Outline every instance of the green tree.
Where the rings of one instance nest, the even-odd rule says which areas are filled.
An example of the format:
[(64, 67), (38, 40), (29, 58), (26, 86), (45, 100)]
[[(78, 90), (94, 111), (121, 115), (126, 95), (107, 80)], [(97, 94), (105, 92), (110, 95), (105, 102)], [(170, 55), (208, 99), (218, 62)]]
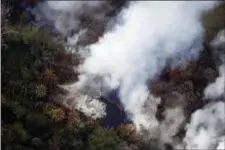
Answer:
[(115, 150), (117, 146), (117, 145), (120, 141), (120, 140), (116, 133), (113, 129), (106, 129), (99, 127), (97, 128), (96, 128), (90, 136), (89, 139), (89, 148), (87, 149), (92, 150)]
[(63, 110), (60, 108), (58, 108), (52, 105), (48, 104), (46, 104), (44, 110), (45, 114), (46, 114), (55, 121), (58, 122), (63, 120), (64, 118), (65, 120), (65, 114), (64, 110)]
[(35, 91), (36, 95), (38, 98), (42, 98), (42, 97), (46, 96), (47, 92), (47, 87), (46, 89), (45, 85), (41, 84), (39, 85), (37, 85)]
[(13, 131), (15, 132), (16, 138), (18, 141), (23, 142), (27, 142), (28, 141), (30, 137), (26, 130), (24, 128), (22, 123), (18, 121), (19, 122), (15, 122), (12, 127)]

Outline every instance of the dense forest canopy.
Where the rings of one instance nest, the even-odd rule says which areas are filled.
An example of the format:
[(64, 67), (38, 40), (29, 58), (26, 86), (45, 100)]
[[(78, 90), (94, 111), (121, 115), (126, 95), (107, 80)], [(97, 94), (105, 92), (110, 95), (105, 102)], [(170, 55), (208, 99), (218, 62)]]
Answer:
[(2, 92), (1, 96), (2, 108), (2, 149), (9, 150), (21, 149), (25, 150), (38, 149), (75, 149), (106, 150), (115, 149), (121, 140), (116, 129), (106, 129), (100, 126), (99, 122), (86, 117), (77, 111), (71, 110), (61, 104), (54, 101), (55, 95), (62, 94), (66, 92), (57, 85), (77, 80), (77, 74), (73, 69), (79, 62), (79, 57), (69, 52), (50, 35), (50, 31), (38, 28), (34, 26), (29, 22), (32, 17), (31, 14), (24, 9), (25, 2), (19, 1), (2, 1), (2, 50), (1, 48), (2, 55), (1, 59), (2, 67)]
[[(60, 33), (55, 33), (45, 26), (37, 26), (34, 22), (35, 17), (26, 7), (34, 7), (41, 2), (36, 1), (2, 0), (1, 7), (1, 88), (1, 103), (2, 119), (1, 128), (2, 134), (1, 139), (2, 149), (7, 150), (80, 150), (151, 150), (162, 149), (169, 150), (174, 148), (171, 143), (162, 143), (158, 138), (149, 140), (145, 134), (150, 133), (144, 131), (140, 134), (135, 131), (135, 127), (125, 113), (123, 106), (119, 101), (118, 95), (113, 91), (112, 97), (99, 97), (101, 101), (107, 104), (107, 114), (105, 118), (92, 119), (76, 109), (72, 109), (59, 102), (68, 95), (68, 91), (61, 86), (78, 80), (78, 71), (73, 69), (83, 61), (80, 55), (67, 50), (62, 43), (65, 37), (60, 35)], [(172, 121), (179, 121), (167, 107), (174, 108), (174, 105), (180, 105), (187, 116), (186, 121), (191, 120), (191, 114), (197, 110), (204, 107), (210, 101), (204, 101), (202, 97), (206, 86), (210, 83), (215, 81), (220, 74), (210, 43), (216, 36), (218, 32), (225, 28), (225, 3), (223, 3), (213, 9), (205, 14), (202, 19), (205, 31), (204, 34), (203, 50), (200, 55), (198, 60), (190, 63), (185, 67), (169, 69), (170, 66), (164, 68), (161, 75), (154, 81), (149, 81), (149, 87), (154, 96), (161, 96), (161, 103), (156, 105), (155, 116), (162, 124), (162, 131), (171, 130), (167, 125), (166, 118), (173, 118)], [(113, 7), (106, 12), (107, 19), (101, 22), (97, 20), (98, 22), (86, 14), (81, 19), (81, 26), (89, 29), (86, 36), (92, 38), (78, 42), (81, 46), (94, 43), (102, 36), (106, 29), (104, 27), (106, 23), (101, 23), (111, 19), (115, 21), (115, 17), (120, 11), (122, 7), (127, 7), (124, 1), (113, 1), (108, 1)], [(182, 126), (173, 137), (178, 139), (185, 136), (184, 126), (181, 122)], [(175, 100), (179, 94), (185, 97), (181, 100)], [(150, 111), (152, 105), (146, 103), (146, 109)], [(179, 113), (180, 109), (175, 109), (176, 113)], [(183, 107), (183, 101), (188, 101)], [(96, 24), (100, 25), (95, 28)]]

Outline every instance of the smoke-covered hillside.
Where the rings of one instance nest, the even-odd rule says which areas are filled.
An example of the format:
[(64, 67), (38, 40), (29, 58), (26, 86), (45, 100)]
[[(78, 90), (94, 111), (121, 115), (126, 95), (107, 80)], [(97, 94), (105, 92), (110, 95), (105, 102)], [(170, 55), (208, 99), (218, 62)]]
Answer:
[(117, 150), (154, 150), (158, 149), (167, 150), (211, 149), (216, 150), (223, 150), (225, 143), (225, 60), (225, 3), (221, 1), (121, 1), (117, 0), (103, 1), (15, 1), (2, 1), (2, 122), (2, 141), (3, 149), (58, 149)]

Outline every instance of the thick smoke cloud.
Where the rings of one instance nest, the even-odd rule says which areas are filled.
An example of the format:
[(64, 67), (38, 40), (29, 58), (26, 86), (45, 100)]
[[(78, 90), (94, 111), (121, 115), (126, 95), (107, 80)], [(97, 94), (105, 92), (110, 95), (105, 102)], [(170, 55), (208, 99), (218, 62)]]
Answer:
[(202, 109), (197, 111), (192, 115), (191, 122), (187, 127), (188, 129), (186, 133), (186, 136), (184, 140), (187, 145), (186, 146), (187, 149), (214, 149), (218, 146), (218, 142), (220, 142), (220, 138), (225, 132), (225, 115), (224, 117), (225, 111), (225, 103), (223, 102), (216, 102), (218, 103), (209, 104)]
[(225, 136), (224, 136), (221, 138), (216, 150), (224, 150), (225, 148)]
[[(225, 134), (225, 102), (224, 104), (225, 98), (225, 66), (224, 61), (222, 56), (224, 56), (223, 53), (221, 54), (225, 49), (224, 44), (225, 46), (225, 36), (224, 31), (220, 31), (211, 44), (214, 49), (214, 53), (220, 56), (216, 57), (222, 59), (221, 61), (218, 61), (223, 63), (219, 68), (219, 77), (216, 78), (215, 82), (211, 83), (205, 88), (204, 93), (204, 97), (211, 100), (215, 100), (219, 99), (220, 101), (219, 102), (215, 102), (213, 101), (207, 105), (202, 109), (198, 110), (192, 114), (191, 120), (190, 124), (187, 125), (187, 131), (184, 140), (187, 149), (204, 149), (221, 150), (225, 149), (225, 142), (224, 138)], [(218, 48), (222, 48), (222, 51), (218, 51)]]
[(224, 96), (225, 86), (225, 64), (224, 64), (220, 66), (219, 69), (219, 77), (216, 78), (215, 82), (212, 83), (208, 85), (204, 91), (205, 98), (210, 99), (214, 99), (218, 97)]
[(119, 88), (119, 96), (127, 112), (129, 112), (135, 124), (139, 126), (140, 121), (145, 128), (149, 128), (148, 117), (141, 111), (148, 97), (149, 93), (146, 83), (148, 79), (154, 79), (154, 77), (160, 74), (160, 72), (169, 62), (172, 67), (179, 65), (185, 65), (189, 60), (196, 59), (202, 49), (203, 28), (200, 19), (203, 12), (213, 8), (215, 2), (206, 1), (204, 2), (164, 2), (149, 2), (145, 2), (131, 2), (129, 6), (120, 13), (119, 18), (123, 21), (122, 24), (116, 25), (111, 31), (107, 33), (96, 43), (89, 46), (90, 52), (90, 56), (86, 58), (85, 62), (80, 68), (82, 75), (80, 76), (93, 75), (93, 76), (97, 75), (109, 81), (106, 85), (108, 85), (109, 89)]

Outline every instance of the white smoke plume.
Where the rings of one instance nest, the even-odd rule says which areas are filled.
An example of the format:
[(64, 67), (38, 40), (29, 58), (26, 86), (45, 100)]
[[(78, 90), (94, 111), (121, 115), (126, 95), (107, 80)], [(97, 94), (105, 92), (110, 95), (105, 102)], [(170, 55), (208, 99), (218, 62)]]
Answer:
[[(145, 128), (148, 127), (148, 131), (149, 135), (148, 138), (153, 138), (157, 137), (159, 133), (158, 128), (159, 130), (159, 123), (155, 115), (157, 111), (157, 107), (161, 102), (161, 98), (157, 97), (152, 96), (154, 95), (149, 94), (147, 98), (147, 100), (143, 106), (142, 110), (141, 108), (141, 113), (139, 113), (133, 116), (134, 117), (133, 120), (137, 120), (134, 123), (137, 131), (140, 131), (142, 126), (144, 125)], [(142, 115), (145, 114), (147, 115)]]
[(160, 129), (161, 133), (160, 138), (161, 142), (166, 143), (174, 143), (173, 138), (177, 133), (182, 123), (184, 122), (185, 118), (183, 111), (183, 108), (182, 108), (176, 107), (178, 108), (169, 108), (164, 112), (165, 116), (165, 120), (160, 124)]
[[(150, 135), (160, 138), (162, 143), (173, 143), (173, 137), (179, 129), (180, 125), (184, 122), (185, 118), (182, 108), (174, 108), (166, 109), (165, 114), (165, 119), (161, 124), (155, 117), (157, 106), (160, 102), (160, 98), (155, 98), (150, 94), (147, 85), (147, 80), (152, 80), (159, 75), (162, 69), (169, 64), (172, 68), (177, 66), (184, 65), (193, 59), (197, 59), (202, 49), (203, 35), (204, 30), (201, 21), (201, 14), (213, 8), (217, 2), (213, 1), (145, 1), (137, 2), (133, 1), (118, 15), (117, 22), (111, 30), (106, 32), (97, 43), (87, 46), (83, 52), (82, 56), (87, 57), (79, 69), (80, 72), (79, 81), (74, 84), (65, 86), (71, 93), (64, 102), (70, 107), (74, 107), (82, 112), (86, 115), (96, 119), (104, 117), (106, 108), (105, 104), (96, 99), (103, 95), (106, 96), (111, 89), (119, 89), (119, 97), (127, 112), (139, 131), (142, 127), (150, 131)], [(224, 102), (217, 102), (209, 104), (202, 109), (198, 110), (192, 115), (190, 124), (188, 124), (187, 128), (186, 137), (183, 139), (187, 149), (217, 149), (224, 148), (224, 134), (225, 130), (224, 121)], [(73, 30), (80, 29), (80, 23), (79, 16), (87, 11), (90, 12), (95, 9), (103, 7), (104, 1), (48, 1), (40, 3), (38, 7), (33, 10), (37, 20), (49, 21), (63, 36), (67, 36)], [(205, 89), (204, 93), (206, 98), (214, 99), (223, 93), (224, 89), (224, 68), (223, 64), (220, 69), (220, 76)], [(83, 29), (68, 39), (67, 44), (72, 45), (76, 45), (80, 34), (84, 34), (87, 30)], [(219, 36), (219, 40), (214, 40), (212, 45), (217, 46), (225, 39)], [(90, 54), (85, 53), (90, 51)]]
[[(71, 90), (68, 88), (76, 89), (75, 91), (71, 92), (67, 99), (63, 101), (64, 105), (73, 110), (74, 108), (79, 111), (83, 113), (85, 114), (83, 115), (90, 117), (95, 120), (95, 119), (99, 119), (104, 117), (106, 114), (106, 105), (102, 102), (101, 102), (92, 95), (92, 96), (89, 96), (90, 93), (88, 94), (85, 92), (89, 90), (84, 88), (86, 87), (82, 88), (86, 90), (84, 92), (84, 90), (72, 87), (70, 86), (72, 85), (68, 85), (66, 86), (62, 86), (63, 88), (68, 90), (69, 91)], [(92, 94), (99, 94), (95, 92), (97, 91), (93, 91), (92, 90)]]
[(221, 138), (216, 150), (224, 150), (225, 148), (225, 136), (224, 136)]
[[(118, 15), (118, 23), (102, 36), (98, 42), (87, 47), (91, 52), (88, 56), (85, 52), (86, 59), (79, 69), (81, 74), (77, 83), (64, 87), (69, 88), (70, 94), (65, 101), (70, 107), (74, 107), (89, 116), (95, 119), (104, 117), (105, 113), (105, 105), (96, 99), (102, 95), (106, 96), (111, 89), (119, 89), (119, 97), (127, 112), (138, 129), (142, 127), (152, 131), (156, 131), (155, 135), (160, 137), (163, 142), (172, 142), (171, 137), (175, 135), (179, 127), (183, 122), (185, 117), (181, 108), (167, 109), (165, 112), (165, 121), (160, 125), (155, 117), (156, 109), (161, 100), (151, 96), (147, 87), (147, 81), (153, 79), (160, 74), (161, 70), (169, 63), (172, 68), (181, 65), (185, 65), (189, 60), (197, 59), (202, 49), (203, 35), (204, 30), (201, 21), (201, 14), (211, 9), (218, 3), (214, 1), (143, 1), (137, 2), (133, 1)], [(218, 102), (210, 104), (202, 109), (197, 111), (192, 115), (190, 124), (187, 127), (187, 132), (184, 141), (187, 149), (192, 148), (197, 148), (201, 149), (208, 148), (222, 148), (221, 140), (222, 132), (224, 132), (224, 102)], [(36, 15), (36, 19), (41, 21), (42, 19), (50, 21), (61, 34), (66, 35), (72, 30), (80, 29), (80, 24), (79, 17), (84, 11), (102, 7), (104, 2), (100, 1), (47, 1), (42, 3), (33, 11)], [(205, 96), (209, 98), (215, 98), (215, 90), (220, 96), (222, 86), (217, 89), (218, 85), (225, 79), (220, 77), (205, 90)], [(70, 45), (76, 45), (79, 34), (67, 39)], [(222, 69), (220, 75), (224, 76)], [(176, 116), (181, 117), (176, 120)], [(83, 34), (84, 30), (79, 33)], [(218, 46), (218, 43), (213, 44)]]
[(211, 47), (215, 50), (212, 52), (216, 53), (214, 55), (216, 56), (215, 61), (220, 63), (219, 72), (219, 77), (216, 78), (215, 82), (209, 84), (204, 90), (204, 94), (205, 98), (210, 99), (214, 99), (222, 97), (225, 99), (225, 63), (225, 30), (221, 30), (213, 40), (211, 43)]
[(76, 30), (80, 28), (80, 22), (79, 17), (83, 14), (87, 13), (88, 12), (92, 12), (93, 10), (101, 8), (105, 2), (103, 1), (46, 1), (39, 3), (38, 6), (33, 9), (32, 8), (32, 12), (35, 16), (38, 23), (38, 24), (43, 23), (49, 22), (49, 24), (53, 24), (53, 27), (59, 32), (63, 35), (67, 35), (72, 30)]
[(211, 46), (215, 48), (220, 47), (221, 47), (225, 48), (225, 30), (223, 30), (219, 32), (214, 40), (212, 41)]
[[(215, 50), (213, 51), (214, 53), (215, 60), (218, 65), (225, 64), (225, 29), (224, 29), (220, 31), (219, 32), (216, 37), (212, 40), (211, 45), (211, 47)], [(222, 74), (224, 74), (223, 72)]]
[(221, 145), (221, 136), (223, 136), (225, 132), (225, 103), (223, 102), (216, 102), (218, 103), (209, 104), (202, 109), (201, 110), (197, 110), (192, 116), (190, 124), (189, 123), (187, 127), (188, 129), (186, 133), (186, 138), (185, 136), (184, 141), (186, 144), (186, 149), (210, 149), (215, 150), (218, 145), (219, 141)]
[[(212, 102), (210, 103), (202, 109), (198, 110), (192, 114), (191, 120), (190, 124), (187, 125), (187, 129), (186, 136), (184, 140), (187, 149), (205, 149), (220, 150), (224, 150), (225, 148), (225, 139), (224, 141), (225, 133), (225, 103), (220, 101), (218, 102)], [(205, 88), (204, 93), (204, 97), (211, 100), (220, 99), (223, 101), (225, 100), (225, 95), (224, 97), (225, 89), (225, 64), (222, 64), (219, 68), (219, 77), (216, 78), (215, 82), (211, 83)], [(224, 46), (225, 42), (225, 38), (224, 31), (218, 33), (217, 37), (213, 40), (211, 44), (214, 49), (215, 53), (216, 52), (220, 46), (224, 52), (225, 48)], [(220, 52), (215, 54), (221, 56)], [(223, 59), (221, 63), (224, 63)], [(221, 58), (223, 57), (218, 57)]]
[[(108, 89), (119, 88), (119, 95), (126, 111), (130, 113), (134, 123), (142, 122), (142, 124), (145, 128), (149, 128), (147, 117), (142, 111), (143, 106), (147, 99), (149, 92), (146, 83), (148, 79), (154, 79), (155, 76), (159, 75), (161, 71), (169, 61), (172, 67), (179, 65), (185, 65), (189, 60), (196, 59), (202, 49), (203, 28), (200, 20), (203, 12), (213, 8), (216, 3), (215, 1), (197, 1), (199, 2), (177, 1), (170, 2), (162, 1), (143, 1), (141, 2), (130, 2), (129, 6), (121, 12), (118, 16), (123, 22), (115, 26), (111, 31), (106, 33), (97, 43), (89, 46), (90, 52), (90, 56), (86, 58), (85, 62), (80, 68), (81, 76), (87, 76), (91, 75), (101, 76), (103, 80), (107, 80)], [(79, 84), (82, 85), (81, 80)]]
[[(84, 97), (76, 97), (81, 101), (77, 104), (76, 108), (80, 111), (85, 113), (85, 115), (90, 117), (94, 119), (96, 119), (104, 117), (106, 115), (105, 110), (105, 104), (100, 102), (98, 101), (100, 100), (94, 99), (93, 98), (88, 96), (89, 95), (81, 95)], [(98, 110), (97, 112), (95, 111)]]
[(103, 82), (107, 82), (101, 80), (103, 79), (96, 76), (95, 77), (91, 76), (80, 76), (79, 78), (79, 82), (75, 84), (60, 86), (63, 88), (71, 92), (69, 94), (63, 102), (66, 106), (72, 109), (74, 109), (74, 108), (80, 111), (86, 115), (87, 116), (93, 118), (91, 119), (96, 119), (103, 118), (106, 114), (106, 105), (102, 102), (101, 102), (97, 99), (102, 95), (101, 93), (104, 89), (108, 89), (104, 86)]
[(219, 69), (219, 77), (216, 78), (215, 82), (212, 83), (207, 86), (204, 91), (205, 98), (210, 99), (216, 99), (218, 97), (225, 96), (224, 93), (225, 95), (225, 64), (224, 64), (220, 66)]

